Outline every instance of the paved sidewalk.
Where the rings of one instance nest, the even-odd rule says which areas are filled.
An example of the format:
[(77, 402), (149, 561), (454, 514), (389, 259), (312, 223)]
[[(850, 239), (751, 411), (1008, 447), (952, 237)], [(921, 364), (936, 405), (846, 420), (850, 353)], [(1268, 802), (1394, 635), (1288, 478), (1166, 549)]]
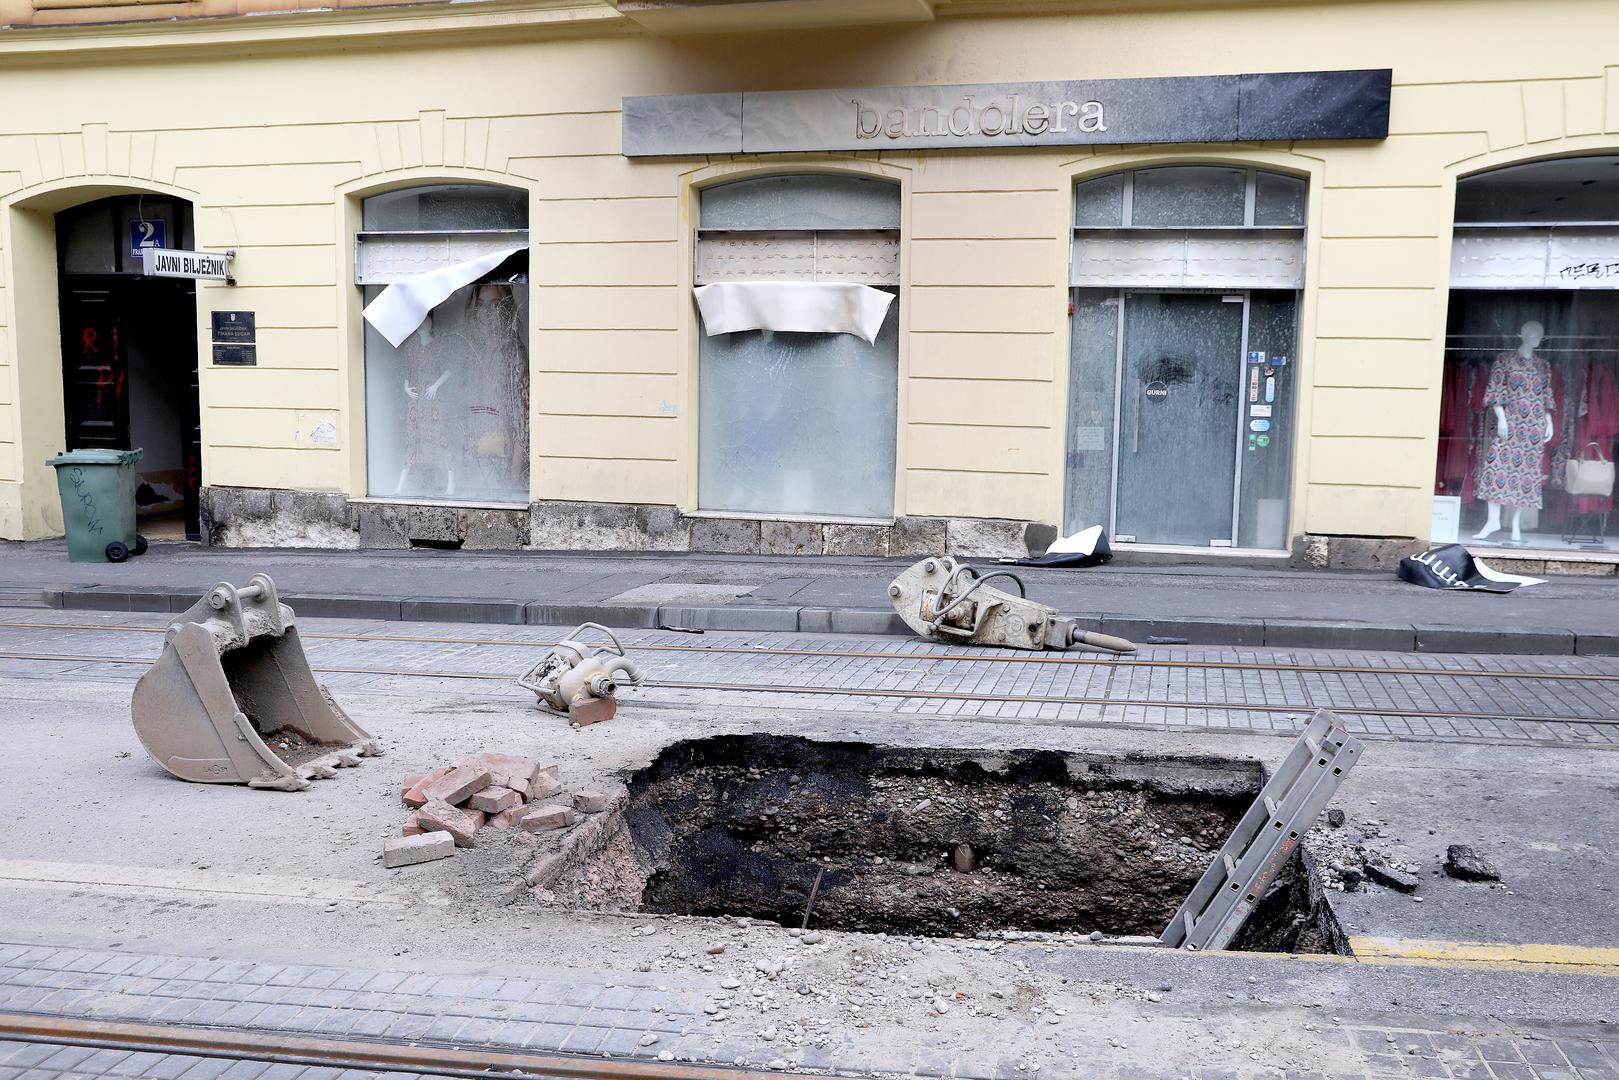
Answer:
[[(909, 560), (632, 553), (508, 553), (212, 549), (183, 544), (154, 544), (149, 554), (124, 564), (70, 564), (61, 541), (0, 544), (0, 602), (74, 609), (180, 611), (218, 579), (244, 583), (253, 572), (267, 572), (303, 616), (551, 625), (596, 621), (622, 627), (674, 626), (730, 630), (907, 634), (887, 603), (886, 586)], [(1386, 572), (1338, 572), (1246, 567), (1134, 565), (1120, 562), (1084, 570), (1020, 569), (1032, 597), (1086, 620), (1090, 627), (1145, 642), (1156, 636), (1199, 644), (1405, 651), (1619, 655), (1619, 577), (1562, 577), (1506, 595), (1439, 592), (1408, 585)]]
[[(175, 1024), (440, 1046), (471, 1046), (816, 1071), (992, 1080), (1082, 1076), (1104, 1080), (1149, 1080), (1169, 1076), (1199, 1080), (1341, 1080), (1388, 1077), (1469, 1080), (1615, 1080), (1619, 1075), (1619, 1036), (1602, 1026), (1425, 1017), (1414, 1010), (1378, 1015), (1280, 1007), (1254, 1001), (1184, 1010), (1148, 999), (1126, 1011), (1152, 1017), (1164, 1044), (1118, 1037), (1133, 1025), (1128, 1016), (1066, 1010), (1006, 1023), (999, 1045), (961, 1045), (949, 1035), (911, 1031), (905, 1039), (863, 1036), (857, 1007), (818, 991), (802, 1005), (790, 978), (748, 972), (732, 996), (757, 998), (763, 1015), (779, 1012), (782, 1035), (765, 1041), (708, 1008), (714, 995), (681, 986), (658, 985), (654, 977), (582, 973), (547, 980), (523, 975), (509, 961), (481, 976), (241, 960), (0, 942), (0, 1009), (66, 1017)], [(1206, 1028), (1211, 1050), (1173, 1068), (1167, 1062), (1184, 1056), (1171, 1031), (1188, 1023)], [(1030, 1027), (1046, 1028), (1048, 1019), (1065, 1049), (1058, 1061), (1029, 1051)], [(89, 1069), (93, 1053), (69, 1051), (82, 1059), (70, 1072), (80, 1075), (128, 1075), (113, 1068)], [(958, 1010), (995, 1012), (1010, 1006), (958, 994)], [(1286, 1048), (1250, 1040), (1269, 1027)], [(821, 1013), (823, 1018), (794, 1022), (794, 1012)], [(950, 1028), (947, 1017), (935, 1017), (934, 1030)], [(961, 943), (933, 943), (934, 949), (961, 949)]]

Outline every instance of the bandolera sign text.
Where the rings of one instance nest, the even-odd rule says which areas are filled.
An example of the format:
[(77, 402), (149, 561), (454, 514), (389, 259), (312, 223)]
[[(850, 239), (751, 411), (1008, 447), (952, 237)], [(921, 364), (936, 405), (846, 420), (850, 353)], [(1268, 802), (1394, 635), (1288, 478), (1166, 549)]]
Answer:
[(856, 140), (890, 141), (916, 137), (957, 139), (978, 136), (1065, 134), (1072, 130), (1082, 133), (1103, 133), (1107, 131), (1105, 107), (1101, 101), (1030, 102), (1015, 92), (1008, 99), (975, 100), (974, 95), (965, 94), (957, 105), (946, 108), (926, 104), (918, 107), (896, 106), (884, 110), (860, 98), (853, 98)]
[(1387, 69), (963, 85), (781, 91), (630, 97), (623, 99), (623, 153), (629, 157), (886, 149), (935, 149), (1088, 144), (1378, 139), (1387, 137), (1391, 72)]

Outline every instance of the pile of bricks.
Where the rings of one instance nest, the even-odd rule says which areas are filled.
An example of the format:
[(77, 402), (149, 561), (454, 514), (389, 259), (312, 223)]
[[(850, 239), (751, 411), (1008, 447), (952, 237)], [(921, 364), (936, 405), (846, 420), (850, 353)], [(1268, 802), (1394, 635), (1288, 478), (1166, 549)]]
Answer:
[(566, 792), (558, 778), (557, 765), (543, 765), (535, 759), (492, 753), (481, 753), (454, 766), (441, 767), (429, 773), (406, 776), (401, 795), (403, 803), (414, 810), (405, 823), (400, 836), (384, 842), (383, 866), (395, 868), (452, 856), (456, 847), (472, 847), (479, 829), (520, 829), (531, 832), (565, 829), (577, 823), (580, 813), (598, 813), (607, 809), (608, 797), (599, 791)]

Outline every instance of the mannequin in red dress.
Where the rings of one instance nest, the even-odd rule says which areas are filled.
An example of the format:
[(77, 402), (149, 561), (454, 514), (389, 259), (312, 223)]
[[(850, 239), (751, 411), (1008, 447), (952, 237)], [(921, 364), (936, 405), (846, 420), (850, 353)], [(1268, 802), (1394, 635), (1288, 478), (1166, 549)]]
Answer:
[(1540, 508), (1543, 477), (1541, 471), (1542, 445), (1553, 437), (1553, 398), (1549, 365), (1535, 353), (1545, 336), (1542, 324), (1530, 321), (1521, 326), (1519, 349), (1502, 354), (1493, 362), (1485, 403), (1493, 406), (1497, 425), (1479, 476), (1479, 488), (1488, 504), (1486, 523), (1472, 538), (1484, 540), (1501, 530), (1503, 505), (1511, 508), (1511, 543), (1522, 543), (1521, 521), (1523, 508)]

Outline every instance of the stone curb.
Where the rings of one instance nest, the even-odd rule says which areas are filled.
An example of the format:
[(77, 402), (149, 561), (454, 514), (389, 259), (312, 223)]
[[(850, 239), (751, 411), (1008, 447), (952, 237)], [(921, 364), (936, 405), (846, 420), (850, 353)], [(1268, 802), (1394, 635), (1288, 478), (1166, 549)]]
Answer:
[[(517, 625), (572, 626), (589, 621), (619, 628), (642, 629), (673, 628), (698, 630), (913, 636), (903, 622), (890, 610), (736, 604), (630, 605), (442, 597), (393, 597), (291, 593), (282, 598), (304, 617)], [(1284, 648), (1518, 655), (1578, 655), (1619, 656), (1619, 633), (1588, 635), (1562, 629), (1507, 631), (1448, 626), (1291, 619), (1253, 619), (1151, 618), (1103, 613), (1073, 615), (1082, 626), (1149, 645), (1151, 638), (1184, 639), (1184, 644)], [(167, 589), (87, 588), (8, 590), (0, 596), (0, 607), (174, 613), (188, 609), (202, 595)]]

